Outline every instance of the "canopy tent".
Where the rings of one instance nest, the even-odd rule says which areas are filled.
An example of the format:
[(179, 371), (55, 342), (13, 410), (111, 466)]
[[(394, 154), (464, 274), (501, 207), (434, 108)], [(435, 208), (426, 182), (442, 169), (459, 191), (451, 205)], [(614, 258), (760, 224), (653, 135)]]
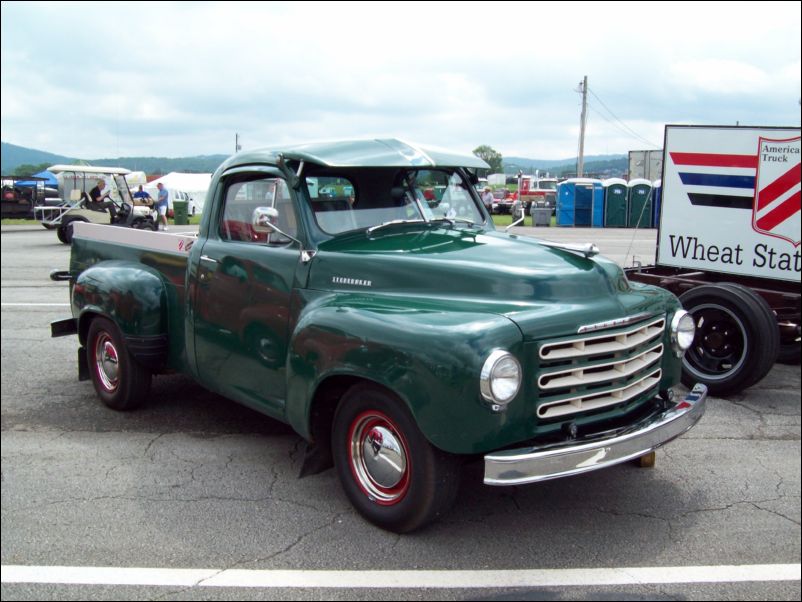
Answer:
[(164, 176), (148, 183), (144, 188), (155, 200), (158, 195), (157, 184), (161, 183), (170, 193), (170, 204), (172, 207), (172, 201), (175, 196), (172, 191), (181, 191), (186, 193), (193, 199), (198, 211), (202, 212), (206, 196), (210, 183), (212, 174), (208, 173), (201, 174), (191, 173), (172, 172)]
[(47, 170), (45, 170), (31, 176), (37, 180), (23, 180), (16, 182), (16, 185), (20, 187), (36, 187), (40, 182), (44, 182), (44, 187), (54, 188), (58, 188), (58, 181), (55, 174)]

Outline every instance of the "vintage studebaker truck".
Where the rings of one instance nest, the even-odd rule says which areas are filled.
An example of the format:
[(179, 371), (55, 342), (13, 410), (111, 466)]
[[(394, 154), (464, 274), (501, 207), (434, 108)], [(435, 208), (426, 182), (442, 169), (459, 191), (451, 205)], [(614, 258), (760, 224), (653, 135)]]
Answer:
[[(113, 409), (130, 410), (147, 399), (153, 375), (180, 371), (210, 390), (291, 425), (309, 444), (303, 471), (313, 473), (334, 465), (347, 497), (365, 518), (384, 528), (399, 532), (411, 531), (442, 515), (456, 497), (460, 463), (465, 459), (483, 459), (486, 485), (518, 485), (577, 474), (636, 459), (653, 460), (655, 449), (690, 429), (703, 415), (707, 393), (703, 385), (676, 396), (672, 388), (679, 382), (682, 355), (694, 337), (694, 325), (674, 295), (660, 288), (629, 282), (618, 265), (599, 256), (594, 246), (564, 246), (496, 231), (474, 187), (477, 170), (488, 166), (478, 158), (416, 147), (393, 139), (320, 144), (241, 153), (227, 160), (213, 176), (198, 235), (159, 233), (76, 223), (69, 271), (55, 272), (52, 278), (70, 281), (72, 318), (52, 323), (53, 336), (79, 335), (79, 377), (91, 380), (100, 399)], [(441, 199), (428, 203), (423, 190), (444, 189)]]

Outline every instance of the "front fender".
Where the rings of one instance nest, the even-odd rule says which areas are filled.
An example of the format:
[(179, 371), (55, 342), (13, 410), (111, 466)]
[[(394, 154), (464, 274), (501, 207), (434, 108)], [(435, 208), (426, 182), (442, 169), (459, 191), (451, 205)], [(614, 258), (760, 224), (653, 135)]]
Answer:
[(335, 295), (325, 301), (308, 305), (300, 316), (290, 341), (288, 365), (287, 421), (303, 436), (310, 438), (311, 405), (317, 389), (325, 380), (335, 376), (348, 376), (374, 382), (392, 391), (406, 404), (424, 435), (436, 447), (452, 453), (476, 453), (484, 449), (482, 442), (502, 430), (509, 417), (502, 413), (493, 413), (482, 399), (479, 389), (479, 377), (483, 363), (493, 349), (504, 348), (521, 357), (522, 333), (510, 319), (499, 315), (432, 307), (412, 306), (408, 299), (404, 302), (345, 295)]

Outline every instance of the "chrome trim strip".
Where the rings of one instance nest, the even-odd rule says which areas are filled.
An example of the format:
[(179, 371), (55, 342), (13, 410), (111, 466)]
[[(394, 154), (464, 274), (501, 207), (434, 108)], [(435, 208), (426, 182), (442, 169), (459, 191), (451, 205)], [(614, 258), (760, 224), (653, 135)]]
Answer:
[[(539, 350), (539, 356), (542, 360), (549, 361), (572, 358), (579, 358), (597, 354), (618, 351), (625, 351), (644, 343), (663, 334), (665, 330), (665, 318), (661, 317), (653, 321), (641, 324), (634, 328), (621, 332), (609, 332), (591, 337), (554, 341), (543, 344)], [(606, 343), (597, 343), (604, 339), (616, 339)]]
[[(653, 347), (635, 356), (623, 358), (617, 361), (598, 364), (573, 366), (568, 368), (542, 374), (538, 380), (538, 389), (545, 390), (581, 386), (624, 378), (631, 376), (637, 372), (645, 369), (661, 359), (663, 352), (663, 347), (661, 342)], [(605, 372), (599, 369), (613, 367)]]
[(599, 330), (611, 328), (615, 328), (628, 325), (632, 323), (647, 319), (656, 315), (648, 312), (646, 312), (639, 314), (619, 319), (602, 322), (594, 324), (581, 326), (576, 333), (582, 334)]
[(589, 472), (607, 467), (640, 457), (678, 437), (694, 426), (704, 414), (707, 396), (707, 387), (698, 383), (680, 402), (659, 413), (636, 430), (617, 436), (584, 443), (580, 442), (569, 442), (555, 447), (541, 448), (533, 447), (495, 452), (485, 456), (484, 484), (501, 486), (526, 484)]
[(651, 389), (658, 386), (662, 373), (659, 368), (651, 373), (623, 387), (615, 389), (596, 391), (589, 391), (582, 395), (572, 398), (558, 400), (541, 404), (537, 411), (538, 418), (549, 419), (584, 412), (627, 402), (646, 393)]

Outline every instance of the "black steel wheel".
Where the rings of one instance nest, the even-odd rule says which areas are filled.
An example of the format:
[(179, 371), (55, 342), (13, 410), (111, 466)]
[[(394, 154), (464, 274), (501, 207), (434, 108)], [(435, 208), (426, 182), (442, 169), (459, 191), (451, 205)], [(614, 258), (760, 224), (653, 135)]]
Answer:
[(738, 392), (756, 383), (766, 375), (775, 361), (779, 352), (779, 332), (775, 317), (765, 300), (746, 287), (730, 283), (703, 285), (683, 293), (680, 298), (684, 308), (693, 315), (696, 326), (696, 335), (683, 360), (682, 380), (689, 388), (698, 382), (705, 384), (712, 395), (726, 395)]
[(418, 428), (411, 414), (400, 400), (382, 388), (368, 384), (359, 384), (348, 390), (343, 397), (335, 413), (332, 431), (332, 449), (336, 471), (346, 495), (359, 513), (369, 521), (382, 528), (399, 533), (415, 530), (436, 519), (446, 512), (455, 499), (459, 482), (459, 466), (457, 458), (432, 446)]
[(152, 376), (150, 371), (138, 364), (131, 356), (125, 344), (124, 338), (115, 324), (106, 318), (98, 317), (91, 322), (88, 332), (86, 349), (88, 366), (93, 384), (98, 395), (105, 405), (113, 409), (124, 411), (136, 408), (144, 402), (150, 390)]

